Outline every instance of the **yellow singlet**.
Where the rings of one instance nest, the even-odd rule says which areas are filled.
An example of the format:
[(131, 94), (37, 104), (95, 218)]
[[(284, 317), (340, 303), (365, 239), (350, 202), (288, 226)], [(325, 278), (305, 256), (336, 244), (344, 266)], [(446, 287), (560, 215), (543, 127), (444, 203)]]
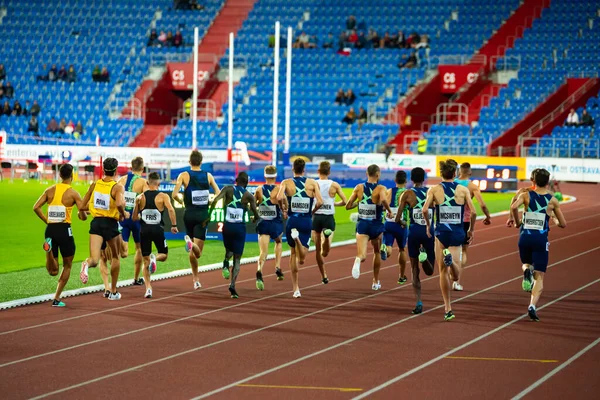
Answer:
[(89, 210), (94, 217), (105, 217), (119, 220), (120, 215), (116, 206), (115, 205), (115, 201), (111, 194), (113, 186), (118, 183), (113, 180), (106, 182), (101, 179), (96, 182), (94, 190), (90, 199)]
[(47, 211), (48, 223), (66, 223), (71, 224), (71, 218), (73, 206), (67, 208), (62, 202), (63, 196), (66, 191), (72, 186), (70, 185), (61, 183), (55, 184), (55, 192), (53, 200), (48, 204)]

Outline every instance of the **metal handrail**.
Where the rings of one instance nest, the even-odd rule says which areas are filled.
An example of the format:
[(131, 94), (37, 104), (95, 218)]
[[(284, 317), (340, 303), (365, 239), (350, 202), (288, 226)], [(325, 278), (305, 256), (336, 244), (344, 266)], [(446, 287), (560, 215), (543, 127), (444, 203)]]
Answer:
[(171, 125), (166, 125), (159, 133), (152, 142), (151, 147), (159, 147), (160, 145), (168, 135), (169, 128), (173, 129)]
[[(121, 118), (142, 119), (143, 115), (143, 109), (141, 100), (135, 97), (130, 98), (122, 97), (116, 97), (111, 101), (110, 108), (110, 112), (121, 112)], [(129, 112), (122, 113), (129, 107)]]
[[(568, 144), (566, 157), (571, 158), (583, 158), (587, 155), (586, 153), (592, 149), (588, 147), (590, 140), (589, 138), (546, 138), (545, 140), (552, 140), (552, 147), (543, 149), (540, 145), (542, 137), (530, 137), (528, 138), (521, 138), (519, 145), (521, 149), (521, 156), (528, 157), (532, 156), (537, 157), (561, 157), (560, 153), (565, 147), (559, 148), (556, 143), (567, 142)], [(573, 143), (576, 143), (581, 141), (582, 147), (579, 156), (576, 154), (577, 150), (573, 148)], [(595, 149), (595, 158), (596, 158), (600, 158), (600, 141), (596, 141), (597, 145)], [(533, 154), (530, 148), (534, 145), (532, 144), (525, 146), (525, 142), (534, 142), (536, 145), (536, 150)], [(550, 154), (546, 154), (546, 150), (550, 150)], [(588, 156), (584, 158), (594, 158)]]
[(193, 54), (191, 53), (155, 53), (151, 54), (150, 59), (150, 66), (163, 66), (170, 62), (190, 62)]
[[(497, 55), (490, 58), (490, 68), (497, 71), (500, 70), (506, 71), (509, 70), (520, 70), (521, 66), (521, 55), (513, 55), (509, 56), (503, 55)], [(498, 68), (498, 62), (499, 58), (503, 60), (503, 69)], [(508, 63), (508, 60), (517, 60), (516, 68), (513, 63)]]

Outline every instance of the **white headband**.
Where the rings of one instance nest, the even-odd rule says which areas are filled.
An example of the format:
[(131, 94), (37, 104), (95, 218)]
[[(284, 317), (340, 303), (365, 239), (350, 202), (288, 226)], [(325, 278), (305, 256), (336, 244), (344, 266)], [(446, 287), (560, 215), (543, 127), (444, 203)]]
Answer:
[(265, 173), (264, 176), (266, 178), (275, 178), (277, 177), (277, 173), (271, 174), (269, 174)]

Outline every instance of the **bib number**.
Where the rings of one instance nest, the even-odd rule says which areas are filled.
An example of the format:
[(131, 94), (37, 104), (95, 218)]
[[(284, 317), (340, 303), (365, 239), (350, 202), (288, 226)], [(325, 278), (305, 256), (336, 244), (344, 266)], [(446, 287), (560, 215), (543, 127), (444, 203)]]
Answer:
[(127, 192), (127, 190), (124, 194), (126, 208), (131, 209), (133, 209), (135, 205), (135, 201), (137, 197), (137, 193), (133, 192)]
[(69, 237), (72, 237), (73, 236), (72, 232), (72, 228), (70, 226), (68, 229), (68, 233)]
[(226, 221), (230, 223), (242, 223), (243, 221), (244, 210), (240, 208), (230, 208), (228, 207), (226, 211)]
[(359, 219), (366, 220), (375, 220), (376, 218), (376, 212), (377, 214), (376, 205), (374, 204), (367, 204), (359, 203), (358, 210)]
[(108, 211), (110, 208), (110, 195), (97, 192), (94, 192), (94, 208), (100, 210), (104, 210)]
[(293, 213), (297, 213), (304, 214), (309, 213), (310, 209), (310, 200), (309, 198), (297, 197), (292, 197), (291, 202), (290, 208)]
[(546, 214), (540, 213), (528, 212), (524, 213), (523, 221), (524, 229), (532, 230), (536, 230), (540, 231), (544, 229), (546, 218)]
[(445, 224), (457, 225), (462, 224), (462, 215), (460, 206), (440, 206), (439, 214), (440, 220), (439, 222)]
[(386, 221), (389, 222), (395, 222), (396, 217), (398, 212), (398, 207), (391, 207), (392, 214), (392, 218), (387, 218), (386, 216)]
[(260, 205), (258, 209), (261, 219), (266, 220), (272, 220), (276, 218), (277, 216), (277, 207), (273, 205)]
[[(413, 208), (412, 212), (412, 216), (414, 223), (422, 226), (426, 226), (426, 221), (423, 214), (423, 210), (421, 209)], [(432, 216), (431, 210), (428, 210), (428, 215), (430, 219), (430, 221), (432, 220), (431, 216)]]
[(161, 223), (162, 217), (161, 213), (158, 210), (154, 209), (146, 209), (148, 210), (143, 210), (141, 214), (142, 216), (142, 221), (147, 224), (152, 225), (157, 225)]
[(65, 221), (67, 216), (66, 211), (66, 207), (64, 206), (59, 206), (53, 205), (55, 206), (48, 206), (48, 222), (53, 223), (61, 223)]
[(191, 194), (192, 200), (192, 204), (196, 206), (205, 206), (209, 204), (209, 191), (207, 190), (193, 190)]

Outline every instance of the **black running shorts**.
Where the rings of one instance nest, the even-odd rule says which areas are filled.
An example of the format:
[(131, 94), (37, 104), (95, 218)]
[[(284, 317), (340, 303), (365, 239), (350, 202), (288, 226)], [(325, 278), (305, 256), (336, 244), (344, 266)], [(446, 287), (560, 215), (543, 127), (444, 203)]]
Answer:
[(90, 227), (89, 234), (101, 236), (105, 241), (109, 241), (116, 237), (120, 235), (118, 222), (116, 219), (104, 217), (95, 217), (91, 222)]
[(318, 233), (322, 233), (325, 230), (329, 229), (335, 232), (336, 224), (334, 215), (314, 214), (312, 220), (312, 230)]
[(63, 258), (73, 257), (76, 249), (72, 231), (71, 225), (67, 223), (51, 223), (47, 225), (45, 232), (45, 238), (50, 238), (52, 241), (52, 251), (54, 258), (58, 258), (59, 250)]
[(142, 225), (141, 232), (141, 246), (142, 256), (145, 257), (149, 256), (152, 252), (152, 244), (154, 243), (158, 254), (168, 254), (167, 242), (165, 238), (163, 226), (154, 226)]

